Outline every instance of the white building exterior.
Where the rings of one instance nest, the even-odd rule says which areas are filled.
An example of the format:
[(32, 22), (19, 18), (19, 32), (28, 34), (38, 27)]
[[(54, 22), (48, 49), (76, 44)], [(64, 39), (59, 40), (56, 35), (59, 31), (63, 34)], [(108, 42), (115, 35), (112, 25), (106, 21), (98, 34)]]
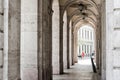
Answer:
[(85, 56), (90, 56), (90, 55), (94, 50), (95, 52), (95, 40), (94, 29), (89, 25), (85, 25), (81, 27), (78, 32), (78, 56), (80, 56), (83, 51), (85, 54)]

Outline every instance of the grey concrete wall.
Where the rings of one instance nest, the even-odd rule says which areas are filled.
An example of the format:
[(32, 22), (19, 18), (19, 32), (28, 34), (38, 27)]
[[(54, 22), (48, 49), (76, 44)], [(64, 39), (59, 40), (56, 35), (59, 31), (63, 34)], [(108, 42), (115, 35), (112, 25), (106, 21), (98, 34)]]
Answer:
[(37, 43), (38, 45), (37, 40), (37, 11), (38, 13), (37, 8), (38, 10), (37, 6), (38, 8), (37, 4), (38, 4), (37, 0), (21, 0), (22, 4), (21, 2), (21, 76), (22, 80), (38, 80), (38, 76), (37, 63)]

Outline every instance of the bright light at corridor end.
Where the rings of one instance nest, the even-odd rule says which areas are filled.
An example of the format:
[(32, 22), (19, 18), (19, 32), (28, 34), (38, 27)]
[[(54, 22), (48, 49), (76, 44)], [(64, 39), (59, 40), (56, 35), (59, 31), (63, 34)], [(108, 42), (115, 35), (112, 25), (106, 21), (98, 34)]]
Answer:
[(82, 57), (86, 58), (90, 58), (93, 53), (94, 53), (94, 57), (96, 55), (95, 52), (96, 51), (95, 44), (95, 37), (94, 28), (92, 26), (88, 25), (83, 25), (83, 26), (79, 28), (78, 33), (78, 38), (77, 51), (79, 59), (80, 58), (84, 58)]

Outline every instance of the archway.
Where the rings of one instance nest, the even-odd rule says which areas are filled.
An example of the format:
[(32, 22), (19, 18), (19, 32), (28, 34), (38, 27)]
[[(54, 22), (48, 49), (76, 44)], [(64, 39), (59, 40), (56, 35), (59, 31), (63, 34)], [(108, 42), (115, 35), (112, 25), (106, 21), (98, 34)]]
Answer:
[(84, 53), (84, 57), (90, 57), (93, 52), (96, 51), (95, 46), (95, 31), (92, 26), (91, 28), (91, 25), (86, 25), (88, 24), (81, 26), (77, 31), (77, 38), (78, 36), (77, 40), (78, 38), (77, 42), (78, 40), (77, 49), (78, 57), (82, 57), (82, 51)]
[[(59, 25), (60, 29), (60, 47), (59, 45), (60, 53), (59, 52), (60, 56), (63, 51), (63, 60), (62, 57), (60, 58), (61, 62), (59, 64), (63, 65), (62, 61), (62, 59), (65, 64), (66, 62), (64, 54), (64, 50), (66, 49), (65, 45), (63, 49), (63, 46), (65, 42), (63, 41), (64, 39), (64, 35), (62, 31), (63, 30), (63, 31), (65, 30), (61, 27), (65, 28), (64, 25), (64, 13), (67, 12), (67, 26), (70, 28), (66, 29), (69, 31), (69, 56), (68, 54), (66, 55), (70, 57), (69, 58), (70, 66), (71, 66), (78, 62), (78, 48), (77, 44), (78, 46), (77, 40), (78, 36), (77, 36), (78, 34), (77, 33), (79, 29), (78, 25), (79, 23), (79, 27), (80, 26), (87, 24), (88, 24), (94, 28), (94, 31), (96, 35), (94, 35), (95, 39), (93, 42), (95, 43), (94, 46), (96, 49), (89, 49), (91, 48), (92, 48), (91, 44), (89, 44), (85, 45), (86, 49), (88, 49), (90, 50), (85, 50), (86, 54), (85, 56), (90, 57), (90, 56), (93, 51), (97, 51), (95, 52), (98, 53), (98, 50), (100, 51), (100, 47), (99, 49), (98, 48), (98, 44), (99, 46), (98, 42), (100, 39), (100, 31), (97, 30), (101, 29), (100, 28), (100, 25), (97, 24), (100, 23), (100, 19), (99, 18), (100, 14), (98, 8), (99, 10), (99, 6), (97, 5), (99, 2), (98, 3), (93, 1), (87, 1), (89, 2), (85, 1), (73, 0), (68, 1), (66, 0), (64, 1), (60, 0), (60, 5), (59, 7), (60, 11), (59, 9), (60, 14), (59, 19), (60, 17), (60, 24), (59, 22), (60, 26)], [(95, 55), (97, 56), (96, 64), (97, 62), (97, 67), (100, 67), (100, 62), (99, 58), (100, 59), (100, 52), (99, 52), (99, 54)], [(88, 35), (90, 35), (89, 32), (91, 31), (86, 31)], [(63, 71), (63, 69), (60, 70)], [(99, 31), (97, 32), (95, 31)]]

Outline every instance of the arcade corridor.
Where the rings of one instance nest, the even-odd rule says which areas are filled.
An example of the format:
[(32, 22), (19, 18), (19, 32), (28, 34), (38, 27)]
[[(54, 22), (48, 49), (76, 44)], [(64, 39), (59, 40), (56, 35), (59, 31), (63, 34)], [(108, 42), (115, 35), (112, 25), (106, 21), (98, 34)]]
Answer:
[(92, 68), (91, 62), (90, 58), (85, 58), (87, 59), (79, 59), (78, 63), (77, 63), (69, 69), (66, 69), (63, 75), (53, 75), (53, 80), (100, 80), (100, 75), (99, 77), (97, 73), (93, 73)]
[[(0, 80), (120, 80), (120, 0), (0, 0)], [(79, 58), (84, 51), (86, 57), (90, 56), (92, 52), (95, 52), (95, 60), (97, 71), (97, 73), (92, 73), (91, 65), (84, 66), (82, 62), (88, 61), (90, 65), (90, 61), (84, 60), (79, 60), (78, 57), (79, 55)], [(78, 43), (81, 39), (77, 36), (78, 32), (81, 37), (87, 41)], [(81, 27), (86, 25), (87, 26), (91, 26), (90, 30)], [(83, 31), (85, 34), (80, 33)], [(92, 37), (94, 33), (94, 39)]]

